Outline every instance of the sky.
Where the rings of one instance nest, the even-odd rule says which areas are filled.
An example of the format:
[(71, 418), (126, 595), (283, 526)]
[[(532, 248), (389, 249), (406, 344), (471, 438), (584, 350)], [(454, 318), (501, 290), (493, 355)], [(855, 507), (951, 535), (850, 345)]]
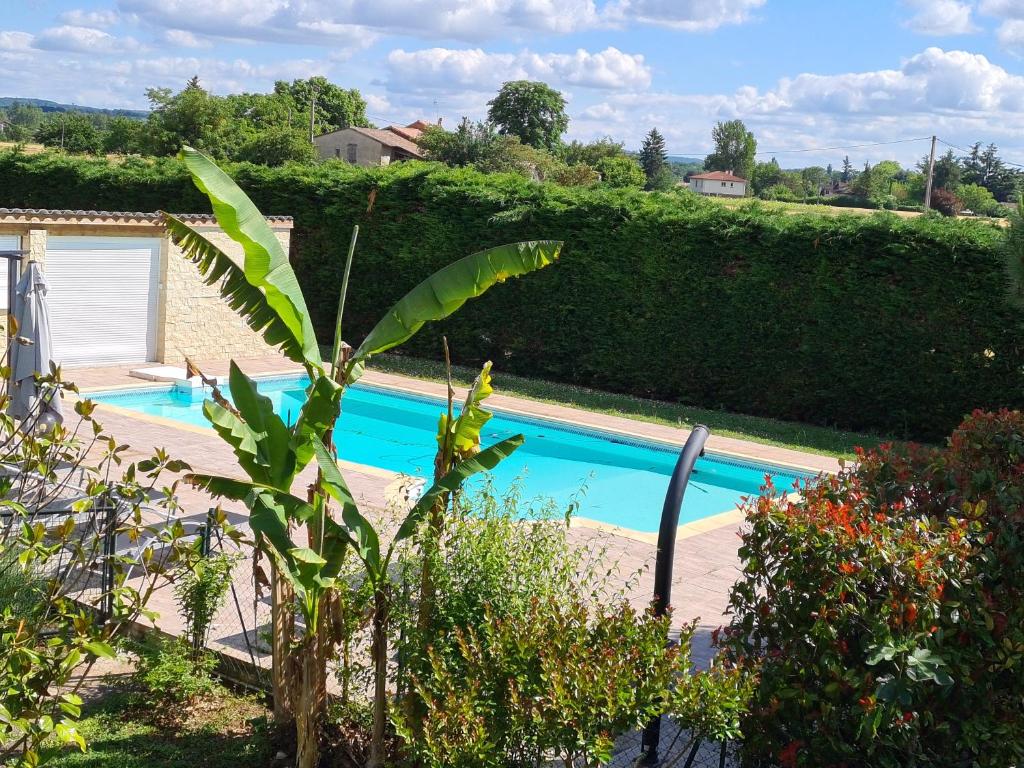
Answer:
[(716, 121), (741, 118), (758, 138), (759, 160), (775, 156), (785, 168), (840, 162), (847, 153), (855, 166), (890, 158), (910, 166), (927, 152), (930, 134), (959, 147), (996, 142), (1005, 158), (1024, 165), (1024, 0), (442, 0), (0, 0), (0, 96), (32, 97), (99, 107), (146, 108), (147, 87), (181, 88), (193, 74), (212, 92), (270, 91), (275, 80), (320, 75), (364, 93), (370, 119), (379, 125), (443, 118), (445, 126), (486, 117), (487, 103), (505, 80), (542, 80), (563, 92), (568, 102), (569, 138), (585, 140), (609, 136), (635, 150), (651, 126), (663, 132), (670, 154), (702, 156), (711, 149), (711, 129)]

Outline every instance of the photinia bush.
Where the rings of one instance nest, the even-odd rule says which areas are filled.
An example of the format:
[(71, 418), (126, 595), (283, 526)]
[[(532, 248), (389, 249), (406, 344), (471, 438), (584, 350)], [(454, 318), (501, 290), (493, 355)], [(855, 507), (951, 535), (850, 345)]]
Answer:
[(732, 620), (719, 640), (727, 659), (741, 666), (757, 664), (761, 672), (750, 710), (742, 723), (747, 763), (789, 766), (1005, 766), (1019, 764), (1024, 756), (1024, 419), (1017, 411), (975, 412), (956, 429), (943, 449), (886, 445), (873, 452), (860, 454), (857, 466), (809, 484), (797, 501), (769, 486), (746, 509), (749, 528), (742, 537), (743, 574), (731, 593)]

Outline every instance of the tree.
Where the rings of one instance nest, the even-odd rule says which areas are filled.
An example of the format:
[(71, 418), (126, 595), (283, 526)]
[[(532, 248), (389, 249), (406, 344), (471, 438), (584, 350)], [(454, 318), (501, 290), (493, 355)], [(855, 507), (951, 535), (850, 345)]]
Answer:
[(485, 173), (515, 173), (535, 181), (546, 180), (552, 172), (557, 171), (561, 163), (549, 152), (522, 143), (517, 136), (497, 135), (486, 147), (484, 154), (475, 164), (476, 168)]
[(79, 113), (70, 112), (57, 114), (45, 120), (36, 131), (35, 136), (36, 140), (48, 147), (61, 148), (69, 152), (99, 154), (101, 150), (101, 137), (91, 120)]
[(841, 173), (840, 174), (840, 178), (843, 183), (848, 183), (852, 177), (853, 173), (853, 168), (848, 155), (843, 158)]
[(893, 207), (895, 203), (890, 194), (890, 185), (894, 177), (893, 172), (893, 165), (898, 172), (902, 170), (899, 165), (890, 161), (883, 161), (873, 167), (866, 161), (864, 171), (858, 175), (852, 186), (853, 193), (879, 207)]
[(601, 181), (610, 187), (625, 188), (643, 188), (648, 182), (648, 178), (640, 164), (633, 157), (623, 156), (621, 157), (605, 157), (598, 162), (597, 169), (601, 176)]
[(586, 144), (576, 140), (562, 146), (560, 152), (561, 158), (567, 165), (584, 164), (596, 167), (602, 159), (627, 156), (623, 143), (614, 141), (611, 137), (605, 137)]
[(901, 180), (905, 179), (907, 174), (898, 162), (891, 160), (883, 160), (876, 164), (873, 168), (881, 177), (889, 181), (896, 180)]
[(496, 129), (490, 123), (480, 122), (472, 123), (464, 116), (455, 131), (446, 131), (438, 126), (432, 126), (426, 129), (416, 141), (428, 159), (444, 163), (451, 166), (464, 166), (478, 163), (486, 159), (497, 137)]
[(710, 171), (729, 171), (742, 178), (750, 180), (753, 175), (757, 143), (753, 135), (739, 119), (726, 122), (718, 122), (711, 133), (716, 148), (705, 160), (705, 168)]
[(257, 133), (235, 152), (235, 159), (270, 166), (282, 165), (287, 162), (311, 162), (317, 158), (317, 151), (315, 145), (310, 143), (305, 132), (288, 126), (276, 126), (267, 130)]
[(226, 149), (222, 134), (228, 115), (224, 100), (211, 94), (202, 88), (197, 78), (193, 77), (177, 95), (167, 88), (148, 88), (146, 94), (153, 108), (149, 117), (148, 141), (150, 152), (159, 155), (175, 154), (182, 146), (196, 147), (218, 157), (226, 157)]
[[(951, 149), (935, 160), (933, 182), (933, 189), (946, 188), (953, 188), (960, 183), (962, 172), (962, 167)], [(926, 156), (918, 163), (918, 167), (923, 173), (927, 174), (930, 157)]]
[(753, 194), (760, 196), (767, 190), (773, 187), (783, 184), (784, 174), (774, 157), (770, 162), (756, 164), (750, 180)]
[(488, 120), (497, 126), (500, 134), (515, 136), (525, 145), (541, 149), (554, 150), (560, 145), (562, 136), (568, 127), (569, 119), (565, 110), (565, 100), (560, 92), (541, 82), (520, 80), (505, 82), (496, 97), (488, 102)]
[(145, 148), (146, 125), (143, 121), (123, 116), (118, 116), (111, 119), (102, 137), (102, 145), (105, 152), (117, 154), (142, 154)]
[(805, 194), (810, 195), (816, 195), (820, 194), (821, 190), (829, 181), (831, 177), (830, 168), (826, 169), (819, 166), (811, 166), (801, 170), (801, 176), (804, 188)]
[(667, 173), (667, 155), (664, 138), (656, 128), (652, 128), (643, 141), (639, 155), (639, 161), (647, 180), (646, 185), (647, 189), (655, 189), (664, 186), (664, 180)]
[(4, 140), (11, 141), (27, 141), (32, 138), (35, 132), (43, 122), (45, 115), (40, 107), (22, 102), (15, 102), (0, 112), (7, 125), (2, 135)]
[(322, 76), (316, 76), (305, 79), (297, 79), (289, 83), (285, 81), (276, 81), (274, 88), (274, 94), (291, 106), (294, 112), (293, 120), (296, 126), (305, 126), (308, 133), (311, 103), (315, 104), (315, 120), (314, 131), (316, 135), (351, 126), (371, 127), (365, 112), (367, 104), (358, 89), (345, 89), (332, 83)]
[(991, 215), (998, 212), (1001, 207), (991, 192), (981, 184), (961, 184), (955, 191), (956, 195), (962, 202), (964, 208), (978, 215)]

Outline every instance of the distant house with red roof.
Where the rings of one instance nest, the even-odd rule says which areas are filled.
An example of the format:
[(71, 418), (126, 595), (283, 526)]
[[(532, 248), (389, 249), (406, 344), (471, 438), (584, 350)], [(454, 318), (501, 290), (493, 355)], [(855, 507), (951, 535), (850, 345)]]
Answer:
[(425, 156), (416, 141), (431, 124), (420, 119), (406, 126), (391, 125), (383, 129), (349, 127), (315, 137), (314, 141), (321, 159), (335, 159), (366, 167), (385, 166), (394, 162), (411, 159), (421, 159)]
[(714, 196), (745, 197), (747, 189), (747, 180), (734, 175), (731, 171), (714, 171), (690, 176), (690, 189), (702, 195)]

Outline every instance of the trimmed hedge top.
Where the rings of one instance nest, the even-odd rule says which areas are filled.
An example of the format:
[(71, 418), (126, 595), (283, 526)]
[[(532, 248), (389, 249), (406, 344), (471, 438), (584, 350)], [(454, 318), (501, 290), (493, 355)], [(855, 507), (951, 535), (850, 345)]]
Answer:
[[(318, 330), (329, 338), (351, 225), (361, 226), (346, 327), (357, 342), (381, 311), (435, 269), (476, 250), (514, 240), (556, 238), (567, 242), (558, 266), (500, 288), (411, 342), (415, 354), (439, 356), (439, 334), (446, 333), (457, 361), (470, 365), (492, 358), (499, 370), (697, 405), (920, 438), (944, 435), (972, 408), (1019, 407), (1024, 399), (1024, 354), (1020, 342), (1024, 313), (1008, 302), (1002, 231), (987, 223), (926, 217), (793, 215), (752, 204), (731, 208), (685, 193), (563, 187), (419, 162), (372, 170), (331, 162), (313, 166), (233, 166), (228, 168), (264, 213), (294, 216), (293, 258)], [(119, 164), (47, 153), (36, 155), (0, 154), (0, 206), (206, 212), (205, 202), (176, 161), (131, 159)], [(369, 191), (377, 190), (372, 210), (368, 211)]]

